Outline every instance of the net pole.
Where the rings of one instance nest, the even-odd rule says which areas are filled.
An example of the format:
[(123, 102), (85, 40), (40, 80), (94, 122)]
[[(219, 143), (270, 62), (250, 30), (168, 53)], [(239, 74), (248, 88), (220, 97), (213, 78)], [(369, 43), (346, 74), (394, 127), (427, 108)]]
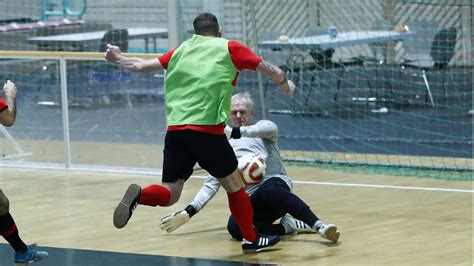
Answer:
[(63, 127), (64, 148), (65, 154), (65, 167), (68, 168), (71, 166), (71, 157), (69, 123), (68, 103), (67, 86), (67, 76), (66, 61), (63, 57), (59, 60), (60, 64), (60, 78), (61, 100), (62, 109)]

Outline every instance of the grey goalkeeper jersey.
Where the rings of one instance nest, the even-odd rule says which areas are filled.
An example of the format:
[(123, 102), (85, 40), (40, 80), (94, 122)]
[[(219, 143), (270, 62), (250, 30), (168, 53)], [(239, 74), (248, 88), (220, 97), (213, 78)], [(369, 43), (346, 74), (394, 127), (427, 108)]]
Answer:
[[(245, 188), (249, 195), (251, 195), (265, 182), (270, 178), (275, 177), (283, 179), (292, 190), (292, 182), (288, 175), (281, 158), (277, 142), (278, 138), (278, 128), (276, 124), (268, 120), (262, 120), (253, 125), (240, 128), (242, 138), (238, 139), (230, 139), (229, 142), (233, 148), (235, 153), (238, 158), (250, 153), (257, 154), (265, 160), (267, 165), (266, 173), (262, 181), (258, 184), (246, 185)], [(209, 176), (198, 193), (190, 204), (195, 208), (197, 212), (204, 207), (207, 203), (217, 192), (220, 187), (220, 184), (216, 178), (212, 176)]]

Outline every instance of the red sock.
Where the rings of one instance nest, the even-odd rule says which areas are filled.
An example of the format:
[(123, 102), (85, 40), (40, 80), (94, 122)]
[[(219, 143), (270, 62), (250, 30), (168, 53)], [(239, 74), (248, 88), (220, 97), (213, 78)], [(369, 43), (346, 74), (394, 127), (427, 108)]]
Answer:
[(229, 206), (230, 210), (236, 221), (242, 233), (244, 239), (252, 242), (256, 240), (256, 232), (253, 223), (253, 208), (249, 197), (246, 191), (242, 188), (237, 191), (232, 193), (228, 193)]
[(171, 195), (170, 191), (166, 188), (162, 186), (156, 185), (151, 185), (147, 187), (146, 187), (141, 190), (141, 196), (140, 194), (139, 204), (151, 206), (165, 206), (169, 203)]

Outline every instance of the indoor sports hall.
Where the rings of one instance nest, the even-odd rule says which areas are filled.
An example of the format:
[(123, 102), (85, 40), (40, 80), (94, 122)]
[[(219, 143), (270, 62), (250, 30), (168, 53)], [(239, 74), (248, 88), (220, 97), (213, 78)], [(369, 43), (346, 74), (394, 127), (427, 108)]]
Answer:
[[(0, 125), (0, 188), (9, 199), (11, 212), (21, 237), (28, 244), (37, 243), (39, 249), (49, 252), (48, 257), (33, 264), (58, 266), (111, 265), (472, 265), (473, 261), (473, 23), (474, 4), (469, 0), (157, 0), (114, 1), (95, 0), (0, 0), (0, 79), (13, 81), (17, 88), (15, 125), (8, 127)], [(193, 19), (204, 11), (216, 15), (224, 38), (244, 44), (259, 56), (283, 69), (297, 87), (292, 95), (282, 94), (271, 80), (252, 71), (241, 71), (234, 92), (248, 92), (254, 100), (254, 121), (271, 120), (278, 126), (278, 146), (296, 194), (323, 220), (337, 225), (340, 235), (336, 244), (313, 232), (284, 235), (276, 246), (261, 253), (243, 254), (240, 241), (232, 239), (226, 228), (230, 213), (225, 189), (221, 189), (205, 208), (171, 234), (160, 230), (160, 218), (186, 208), (209, 175), (197, 165), (178, 202), (170, 207), (150, 207), (139, 205), (125, 229), (115, 229), (112, 220), (114, 209), (130, 183), (145, 186), (161, 182), (164, 140), (167, 129), (165, 104), (166, 72), (134, 73), (107, 62), (103, 57), (108, 43), (118, 45), (127, 56), (151, 59), (164, 54), (193, 36)], [(23, 265), (14, 263), (15, 252), (4, 238), (0, 238), (0, 266)]]

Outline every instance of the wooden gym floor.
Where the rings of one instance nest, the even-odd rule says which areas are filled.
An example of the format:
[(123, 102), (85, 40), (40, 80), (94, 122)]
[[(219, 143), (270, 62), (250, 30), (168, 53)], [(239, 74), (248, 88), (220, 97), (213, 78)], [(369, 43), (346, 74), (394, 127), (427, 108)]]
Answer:
[[(128, 185), (133, 182), (144, 186), (159, 181), (160, 177), (119, 174), (8, 168), (0, 168), (0, 186), (11, 201), (11, 210), (23, 239), (29, 243), (36, 242), (50, 251), (50, 258), (34, 265), (226, 265), (244, 265), (248, 263), (295, 265), (470, 265), (473, 261), (472, 215), (473, 197), (472, 181), (449, 181), (435, 179), (342, 173), (320, 168), (288, 167), (290, 175), (295, 182), (294, 191), (326, 222), (337, 224), (341, 233), (340, 242), (334, 245), (314, 234), (285, 236), (273, 251), (248, 255), (242, 255), (239, 242), (231, 240), (225, 229), (228, 216), (227, 199), (222, 189), (204, 209), (181, 228), (170, 234), (160, 231), (159, 222), (161, 217), (185, 207), (193, 197), (203, 182), (204, 173), (198, 173), (186, 183), (180, 203), (168, 208), (139, 206), (129, 224), (122, 230), (115, 229), (112, 224), (112, 212)], [(11, 252), (7, 245), (0, 245), (0, 265), (11, 265)], [(1, 238), (0, 243), (7, 243)]]

